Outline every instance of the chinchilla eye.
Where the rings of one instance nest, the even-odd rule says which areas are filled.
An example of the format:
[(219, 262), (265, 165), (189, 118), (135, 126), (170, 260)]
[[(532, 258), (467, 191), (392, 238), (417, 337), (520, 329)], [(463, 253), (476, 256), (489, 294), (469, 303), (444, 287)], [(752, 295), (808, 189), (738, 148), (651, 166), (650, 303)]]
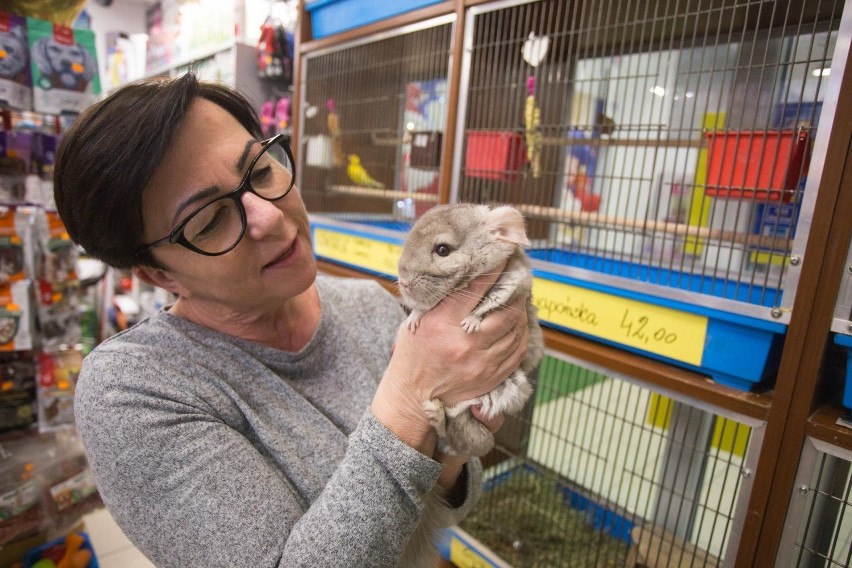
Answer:
[(444, 244), (439, 244), (435, 246), (434, 252), (441, 257), (445, 257), (449, 255), (451, 251), (451, 249), (448, 245)]

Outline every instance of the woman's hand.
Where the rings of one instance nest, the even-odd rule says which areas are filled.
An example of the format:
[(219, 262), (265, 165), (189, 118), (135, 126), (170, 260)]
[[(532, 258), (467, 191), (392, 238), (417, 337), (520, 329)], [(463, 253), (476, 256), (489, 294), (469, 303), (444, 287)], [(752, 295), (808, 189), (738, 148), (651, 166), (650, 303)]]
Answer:
[(476, 278), (467, 289), (451, 294), (423, 317), (415, 334), (404, 328), (400, 330), (393, 355), (371, 406), (374, 415), (407, 443), (431, 455), (435, 437), (423, 413), (422, 402), (437, 398), (450, 405), (480, 396), (490, 391), (507, 378), (521, 364), (527, 344), (528, 331), (524, 298), (518, 298), (509, 305), (489, 313), (483, 320), (481, 328), (475, 333), (466, 333), (460, 324), (500, 275), (496, 274)]

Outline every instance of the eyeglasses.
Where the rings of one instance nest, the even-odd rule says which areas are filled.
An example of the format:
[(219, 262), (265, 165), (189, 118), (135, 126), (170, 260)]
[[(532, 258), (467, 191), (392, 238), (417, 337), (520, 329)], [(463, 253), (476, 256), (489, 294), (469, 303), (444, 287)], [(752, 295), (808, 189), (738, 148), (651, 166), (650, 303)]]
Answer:
[(262, 148), (251, 162), (240, 184), (233, 190), (208, 202), (183, 219), (168, 235), (149, 244), (145, 244), (136, 251), (137, 256), (147, 252), (156, 247), (168, 244), (178, 244), (202, 255), (215, 256), (224, 254), (235, 248), (244, 235), (247, 225), (247, 214), (241, 199), (245, 192), (250, 192), (267, 201), (272, 202), (283, 198), (292, 190), (295, 180), (294, 158), (283, 133), (261, 142)]

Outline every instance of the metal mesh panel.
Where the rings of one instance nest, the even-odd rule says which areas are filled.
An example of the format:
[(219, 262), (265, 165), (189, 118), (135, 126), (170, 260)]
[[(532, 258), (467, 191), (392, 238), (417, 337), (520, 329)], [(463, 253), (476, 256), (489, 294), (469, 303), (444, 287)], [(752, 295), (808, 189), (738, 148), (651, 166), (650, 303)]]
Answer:
[(849, 453), (831, 446), (809, 440), (806, 444), (800, 465), (799, 476), (788, 514), (787, 531), (782, 540), (782, 547), (778, 557), (777, 566), (811, 567), (852, 566), (852, 509)]
[(487, 481), (484, 498), (461, 527), (515, 567), (610, 566), (720, 566), (736, 554), (737, 507), (747, 503), (750, 474), (748, 463), (756, 459), (761, 429), (723, 416), (721, 410), (701, 408), (689, 402), (673, 400), (627, 380), (568, 361), (555, 352), (547, 354), (538, 372), (535, 400), (523, 418), (510, 422), (500, 431), (498, 448), (485, 458)]
[(772, 308), (780, 305), (795, 235), (809, 230), (799, 219), (812, 152), (844, 2), (836, 0), (789, 1), (723, 0), (628, 2), (613, 0), (574, 2), (546, 0), (479, 10), (467, 23), (463, 122), (454, 195), (460, 201), (515, 203), (526, 213), (533, 236), (539, 239), (533, 256), (556, 265), (630, 281), (660, 295), (673, 288), (728, 312), (756, 306), (750, 313), (769, 320)]
[(438, 202), (438, 178), (442, 147), (442, 135), (446, 121), (449, 59), (452, 35), (451, 18), (442, 18), (419, 26), (375, 38), (366, 43), (342, 45), (331, 50), (306, 55), (303, 79), (303, 122), (300, 158), (300, 188), (309, 211), (320, 214), (347, 213), (353, 218), (382, 220), (407, 219)]

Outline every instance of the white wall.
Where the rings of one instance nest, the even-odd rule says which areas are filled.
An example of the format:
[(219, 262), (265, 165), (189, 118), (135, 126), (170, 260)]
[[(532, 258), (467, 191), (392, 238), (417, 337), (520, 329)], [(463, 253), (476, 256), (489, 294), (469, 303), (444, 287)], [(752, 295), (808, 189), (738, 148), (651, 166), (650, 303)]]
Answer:
[[(145, 0), (114, 0), (111, 6), (104, 7), (93, 1), (89, 0), (85, 5), (85, 9), (91, 18), (92, 28), (96, 36), (96, 43), (100, 77), (107, 78), (106, 36), (108, 32), (123, 32), (130, 34), (145, 33), (145, 12), (146, 4)], [(107, 86), (107, 81), (102, 79), (102, 85)]]

